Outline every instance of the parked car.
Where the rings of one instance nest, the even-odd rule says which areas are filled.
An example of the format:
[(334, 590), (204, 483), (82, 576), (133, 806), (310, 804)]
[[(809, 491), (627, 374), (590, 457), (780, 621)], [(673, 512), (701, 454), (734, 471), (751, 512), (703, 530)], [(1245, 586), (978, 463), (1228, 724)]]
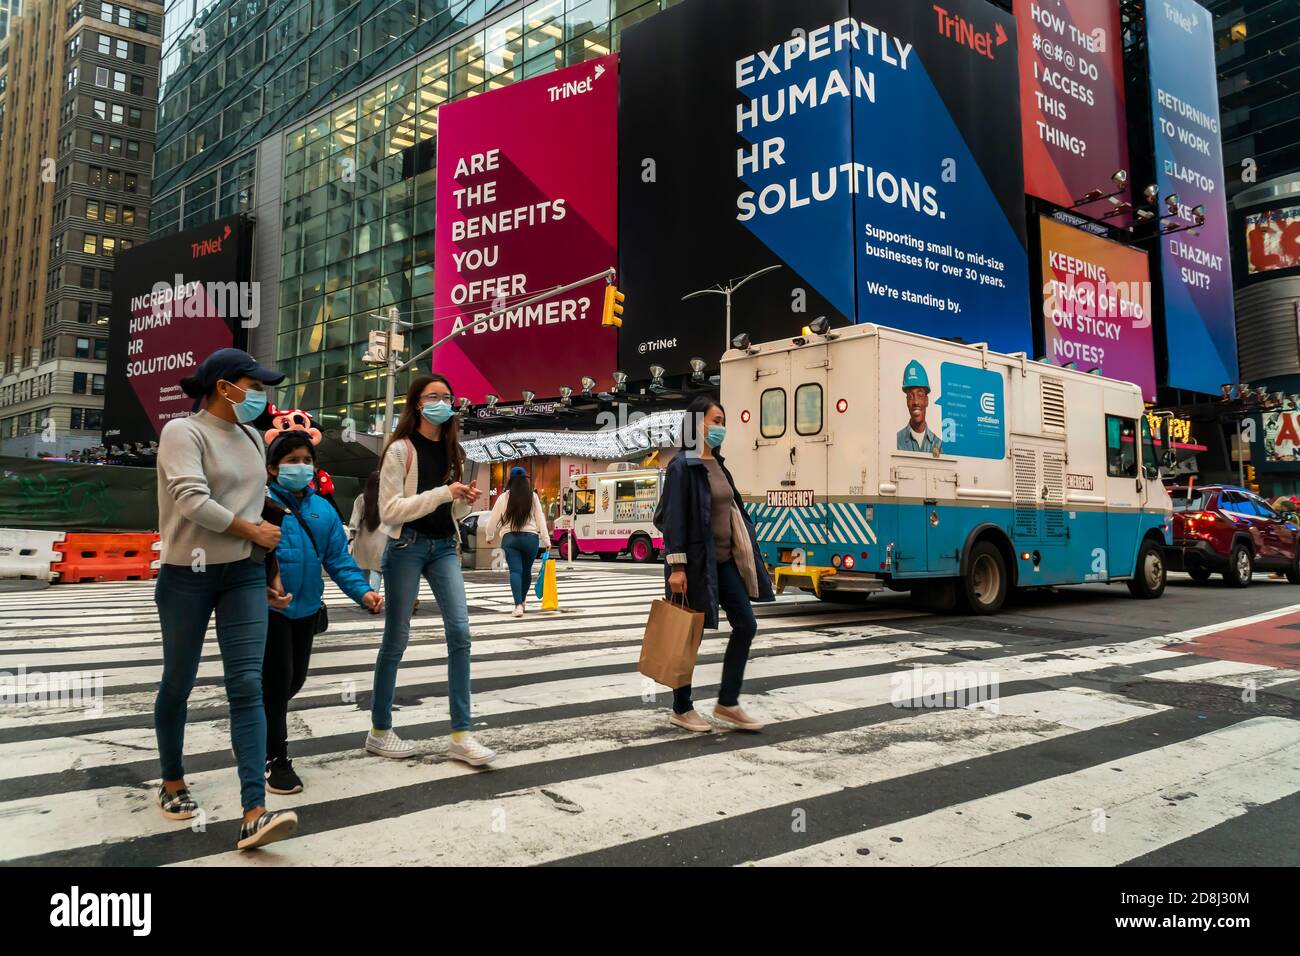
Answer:
[(485, 510), (471, 513), (460, 519), (459, 526), (461, 541), (462, 568), (474, 570), (483, 570), (492, 568), (492, 556), (493, 546), (485, 542), (484, 535), (490, 511)]
[(1256, 570), (1283, 572), (1290, 583), (1300, 584), (1300, 564), (1298, 558), (1300, 527), (1275, 510), (1268, 502), (1244, 488), (1217, 485), (1170, 488), (1173, 510), (1173, 545), (1165, 550), (1170, 570), (1184, 570), (1198, 583), (1205, 583), (1213, 573), (1221, 573), (1230, 586), (1248, 587)]

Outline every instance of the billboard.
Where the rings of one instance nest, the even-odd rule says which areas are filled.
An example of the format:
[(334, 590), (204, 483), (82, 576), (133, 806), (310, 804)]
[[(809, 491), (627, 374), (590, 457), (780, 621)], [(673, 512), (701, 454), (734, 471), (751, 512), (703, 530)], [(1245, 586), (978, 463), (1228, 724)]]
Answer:
[[(1025, 192), (1067, 208), (1094, 189), (1108, 187), (1115, 172), (1129, 169), (1129, 159), (1119, 3), (1108, 0), (1016, 0), (1015, 10), (1019, 33), (1020, 90)], [(1083, 207), (1086, 212), (1099, 213), (1107, 207)]]
[(480, 404), (488, 392), (513, 401), (527, 388), (541, 396), (557, 396), (560, 385), (576, 386), (588, 374), (607, 388), (617, 361), (616, 331), (599, 325), (605, 284), (602, 280), (529, 306), (512, 309), (476, 327), (473, 320), (541, 292), (617, 266), (617, 57), (610, 55), (439, 108), (433, 341), (468, 326), (470, 330), (434, 350), (431, 367), (451, 380), (456, 394)]
[(1178, 202), (1171, 225), (1195, 225), (1194, 208), (1204, 206), (1206, 220), (1201, 227), (1161, 238), (1162, 283), (1169, 364), (1168, 386), (1216, 394), (1223, 383), (1238, 380), (1233, 295), (1212, 18), (1204, 8), (1191, 0), (1156, 0), (1146, 7), (1148, 50), (1158, 188), (1162, 201), (1176, 195)]
[(222, 347), (246, 347), (247, 330), (259, 322), (257, 285), (249, 281), (251, 258), (251, 226), (243, 216), (233, 216), (135, 247), (116, 256), (105, 388), (103, 444), (123, 446), (155, 440), (168, 419), (190, 415), (192, 402), (180, 389), (178, 380), (191, 373), (210, 352)]
[(1300, 267), (1300, 205), (1250, 214), (1245, 218), (1247, 266), (1249, 274)]
[(1019, 157), (1015, 20), (982, 0), (959, 0), (939, 6), (876, 0), (690, 0), (628, 28), (622, 42), (621, 276), (629, 313), (620, 338), (620, 367), (638, 378), (654, 363), (681, 373), (695, 356), (714, 367), (726, 346), (725, 305), (720, 296), (681, 297), (779, 265), (732, 296), (732, 333), (745, 331), (756, 341), (794, 335), (809, 319), (825, 314), (835, 323), (871, 321), (942, 337), (961, 337), (1011, 351), (1030, 347), (1023, 185), (1019, 162), (1007, 162), (1008, 146)]
[(1156, 398), (1151, 288), (1148, 257), (1143, 251), (1099, 237), (1045, 217), (1040, 217), (1040, 246), (1043, 283), (1043, 320), (1047, 359), (1060, 366), (1073, 362), (1084, 371), (1100, 367), (1102, 375), (1138, 384), (1149, 402)]

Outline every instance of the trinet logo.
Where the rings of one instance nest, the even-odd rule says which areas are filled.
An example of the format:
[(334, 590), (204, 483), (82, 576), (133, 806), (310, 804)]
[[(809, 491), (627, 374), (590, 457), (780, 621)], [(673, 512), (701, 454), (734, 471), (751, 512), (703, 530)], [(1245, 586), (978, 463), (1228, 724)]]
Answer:
[(994, 49), (1006, 43), (1009, 39), (1001, 23), (995, 23), (996, 35), (987, 31), (978, 31), (974, 24), (955, 13), (951, 13), (938, 4), (934, 4), (933, 9), (937, 14), (937, 29), (941, 35), (969, 48), (991, 60), (995, 58)]
[(135, 937), (148, 936), (151, 931), (151, 893), (81, 893), (78, 886), (73, 885), (69, 893), (56, 893), (51, 898), (50, 925), (57, 928), (90, 928), (123, 927), (130, 928)]
[(227, 224), (221, 236), (191, 244), (192, 254), (192, 260), (212, 254), (221, 252), (223, 243), (231, 234), (231, 227)]
[(560, 85), (548, 87), (550, 101), (555, 102), (572, 96), (590, 92), (593, 88), (595, 80), (600, 78), (605, 73), (605, 66), (597, 64), (593, 75), (581, 80), (569, 81)]
[(678, 343), (677, 337), (669, 339), (661, 339), (644, 342), (639, 345), (639, 354), (646, 354), (647, 352), (677, 347)]
[(1173, 22), (1180, 28), (1189, 34), (1193, 34), (1199, 23), (1199, 19), (1195, 13), (1185, 14), (1168, 0), (1163, 5), (1167, 19)]

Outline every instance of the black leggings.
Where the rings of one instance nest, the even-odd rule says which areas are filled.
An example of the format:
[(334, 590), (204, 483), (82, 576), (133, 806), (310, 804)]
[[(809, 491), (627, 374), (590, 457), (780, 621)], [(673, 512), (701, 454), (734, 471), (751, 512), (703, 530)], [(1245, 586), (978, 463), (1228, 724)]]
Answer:
[(262, 681), (267, 731), (266, 755), (268, 759), (282, 759), (287, 757), (287, 713), (289, 701), (297, 694), (304, 684), (311, 656), (316, 616), (312, 614), (302, 618), (291, 619), (271, 609), (268, 614), (268, 622)]

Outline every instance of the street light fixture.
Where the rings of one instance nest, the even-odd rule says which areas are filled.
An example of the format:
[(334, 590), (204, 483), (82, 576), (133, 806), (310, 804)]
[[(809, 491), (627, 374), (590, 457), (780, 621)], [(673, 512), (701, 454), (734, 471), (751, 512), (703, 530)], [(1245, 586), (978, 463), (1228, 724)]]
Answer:
[(725, 286), (720, 285), (695, 291), (682, 296), (682, 302), (705, 294), (716, 294), (723, 295), (725, 299), (725, 331), (726, 341), (731, 341), (731, 298), (733, 293), (751, 280), (774, 270), (781, 268), (783, 264), (778, 263), (756, 271), (738, 280), (731, 281)]
[(496, 407), (500, 399), (498, 394), (493, 393), (487, 393), (485, 396), (485, 401), (488, 408), (494, 410)]
[(663, 387), (663, 380), (666, 370), (662, 365), (651, 365), (649, 370), (652, 378), (652, 387)]
[(535, 395), (536, 393), (527, 389), (521, 390), (521, 395), (523, 402), (523, 407), (526, 409), (531, 407), (534, 403)]
[(463, 416), (467, 416), (471, 406), (471, 400), (466, 396), (461, 396), (457, 401), (458, 409), (458, 413)]
[(705, 361), (701, 358), (697, 357), (690, 359), (691, 377), (693, 382), (699, 384), (705, 382), (705, 377), (704, 372), (706, 365)]
[(617, 370), (612, 373), (612, 377), (614, 382), (614, 387), (613, 392), (620, 393), (626, 392), (627, 388), (626, 383), (629, 375), (624, 371)]
[(580, 381), (581, 389), (581, 393), (583, 397), (591, 397), (596, 383), (594, 379), (589, 376), (583, 376)]
[(572, 394), (573, 390), (571, 386), (565, 385), (559, 386), (560, 404), (564, 406), (570, 406), (572, 403)]
[(731, 340), (732, 348), (748, 353), (753, 350), (752, 341), (748, 333), (741, 332)]

